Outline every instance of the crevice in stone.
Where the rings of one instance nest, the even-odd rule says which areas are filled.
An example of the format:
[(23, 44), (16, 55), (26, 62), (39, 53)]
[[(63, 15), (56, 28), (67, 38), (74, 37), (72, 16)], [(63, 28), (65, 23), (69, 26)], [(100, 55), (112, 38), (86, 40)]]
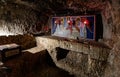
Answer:
[(69, 51), (69, 50), (58, 47), (56, 48), (57, 52), (57, 57), (56, 55), (58, 61), (59, 60), (60, 60), (66, 57)]

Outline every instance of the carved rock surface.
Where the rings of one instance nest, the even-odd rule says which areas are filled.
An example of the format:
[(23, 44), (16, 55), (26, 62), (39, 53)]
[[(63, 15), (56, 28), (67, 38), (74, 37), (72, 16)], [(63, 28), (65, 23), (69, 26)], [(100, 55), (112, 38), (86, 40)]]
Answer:
[(67, 40), (67, 41), (64, 39), (52, 36), (45, 36), (41, 37), (37, 37), (38, 41), (39, 40), (38, 42), (42, 44), (48, 51), (53, 60), (57, 66), (63, 69), (68, 71), (72, 74), (75, 74), (76, 76), (77, 77), (102, 77), (104, 73), (105, 68), (107, 64), (108, 54), (109, 56), (110, 50), (110, 49), (105, 46), (101, 45), (91, 44), (87, 44), (86, 42), (82, 43), (78, 43), (74, 41), (71, 41)]

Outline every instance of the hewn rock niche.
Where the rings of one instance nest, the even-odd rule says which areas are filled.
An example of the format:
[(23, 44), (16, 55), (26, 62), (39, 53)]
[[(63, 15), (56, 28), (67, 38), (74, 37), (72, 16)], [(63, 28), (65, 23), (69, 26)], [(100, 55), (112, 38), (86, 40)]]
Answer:
[(43, 37), (37, 37), (38, 42), (42, 44), (48, 51), (53, 60), (58, 67), (70, 72), (70, 73), (75, 75), (77, 77), (103, 77), (104, 75), (104, 71), (107, 65), (107, 60), (110, 50), (108, 47), (103, 44), (92, 42), (88, 41), (79, 43), (73, 40), (67, 40), (63, 38), (61, 38), (50, 36), (45, 36)]

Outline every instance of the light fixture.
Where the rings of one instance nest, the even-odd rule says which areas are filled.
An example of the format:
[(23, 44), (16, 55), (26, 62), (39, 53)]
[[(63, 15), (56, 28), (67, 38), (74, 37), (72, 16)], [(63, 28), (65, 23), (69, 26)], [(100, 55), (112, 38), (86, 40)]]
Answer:
[(70, 20), (68, 20), (67, 22), (69, 25), (70, 21)]
[(90, 25), (88, 24), (90, 23), (88, 19), (86, 18), (83, 23), (86, 25)]

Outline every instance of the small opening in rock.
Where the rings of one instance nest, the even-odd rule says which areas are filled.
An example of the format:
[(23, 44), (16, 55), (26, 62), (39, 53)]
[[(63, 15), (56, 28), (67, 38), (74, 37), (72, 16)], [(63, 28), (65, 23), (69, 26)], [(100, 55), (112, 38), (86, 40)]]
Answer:
[(64, 49), (59, 47), (56, 48), (57, 52), (57, 57), (56, 55), (57, 59), (58, 60), (62, 59), (66, 57), (69, 51), (69, 50)]

